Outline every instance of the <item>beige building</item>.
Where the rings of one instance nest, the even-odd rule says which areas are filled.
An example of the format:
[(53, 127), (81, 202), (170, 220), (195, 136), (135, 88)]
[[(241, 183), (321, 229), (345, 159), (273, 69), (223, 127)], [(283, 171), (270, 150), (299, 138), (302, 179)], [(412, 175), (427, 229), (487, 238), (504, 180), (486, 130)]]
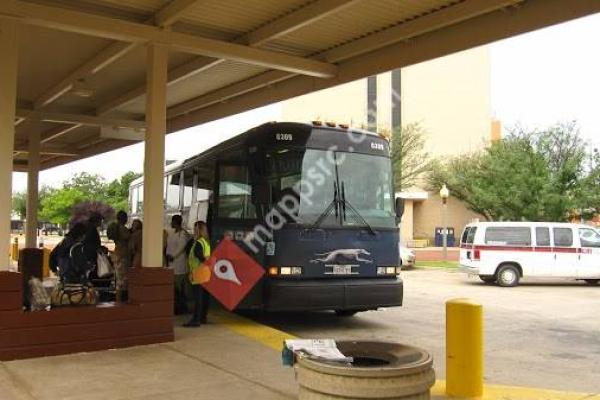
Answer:
[[(356, 127), (367, 126), (373, 129), (389, 130), (401, 125), (419, 123), (427, 133), (426, 150), (434, 157), (453, 156), (483, 148), (492, 140), (500, 137), (499, 122), (493, 121), (491, 113), (490, 56), (488, 47), (479, 47), (423, 63), (288, 100), (282, 104), (282, 116), (283, 120), (306, 121), (315, 120), (344, 122)], [(422, 187), (415, 187), (396, 195), (406, 199), (406, 207), (401, 226), (402, 241), (410, 245), (413, 239), (428, 239), (432, 244), (435, 228), (442, 225), (442, 204), (438, 194), (429, 192)], [(447, 223), (459, 235), (465, 224), (480, 217), (466, 208), (460, 201), (450, 198), (447, 207)]]

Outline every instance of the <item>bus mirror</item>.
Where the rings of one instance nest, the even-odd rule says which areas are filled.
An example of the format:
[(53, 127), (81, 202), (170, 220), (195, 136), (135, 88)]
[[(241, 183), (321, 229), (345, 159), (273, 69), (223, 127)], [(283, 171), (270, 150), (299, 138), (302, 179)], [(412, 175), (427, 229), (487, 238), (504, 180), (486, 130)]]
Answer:
[(404, 199), (398, 197), (398, 198), (395, 199), (395, 208), (396, 216), (399, 218), (401, 218), (404, 212), (405, 205), (404, 200)]

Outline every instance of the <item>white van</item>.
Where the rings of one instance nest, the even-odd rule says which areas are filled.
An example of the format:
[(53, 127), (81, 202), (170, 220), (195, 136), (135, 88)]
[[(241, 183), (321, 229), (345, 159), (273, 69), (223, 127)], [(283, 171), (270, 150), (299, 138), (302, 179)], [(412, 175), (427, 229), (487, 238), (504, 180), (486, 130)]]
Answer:
[(467, 225), (461, 237), (460, 250), (460, 264), (463, 271), (471, 275), (478, 275), (484, 282), (491, 283), (495, 282), (501, 286), (516, 286), (522, 277), (551, 277), (572, 278), (585, 281), (590, 284), (597, 284), (600, 280), (600, 233), (594, 228), (583, 224), (530, 222), (481, 222)]

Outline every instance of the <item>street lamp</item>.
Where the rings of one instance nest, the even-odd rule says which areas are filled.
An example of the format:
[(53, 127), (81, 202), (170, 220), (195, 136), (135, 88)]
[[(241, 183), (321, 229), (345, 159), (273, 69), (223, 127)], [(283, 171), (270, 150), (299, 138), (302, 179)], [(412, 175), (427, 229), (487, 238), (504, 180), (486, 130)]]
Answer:
[(447, 226), (447, 200), (449, 196), (449, 191), (445, 183), (441, 188), (439, 194), (442, 201), (442, 224), (443, 246), (443, 261), (446, 262), (447, 260), (447, 233), (448, 235)]

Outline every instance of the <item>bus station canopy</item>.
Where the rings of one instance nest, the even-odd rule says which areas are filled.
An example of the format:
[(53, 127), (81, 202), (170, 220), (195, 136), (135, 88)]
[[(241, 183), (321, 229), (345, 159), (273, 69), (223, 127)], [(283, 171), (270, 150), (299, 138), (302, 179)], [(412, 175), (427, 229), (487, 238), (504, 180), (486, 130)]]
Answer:
[(433, 58), (600, 11), (599, 0), (374, 0), (17, 0), (1, 0), (0, 19), (19, 21), (18, 80), (13, 170), (27, 171), (29, 119), (41, 121), (41, 170), (122, 147), (144, 139), (146, 92), (146, 43), (159, 43), (169, 47), (166, 104), (167, 133), (310, 92)]

